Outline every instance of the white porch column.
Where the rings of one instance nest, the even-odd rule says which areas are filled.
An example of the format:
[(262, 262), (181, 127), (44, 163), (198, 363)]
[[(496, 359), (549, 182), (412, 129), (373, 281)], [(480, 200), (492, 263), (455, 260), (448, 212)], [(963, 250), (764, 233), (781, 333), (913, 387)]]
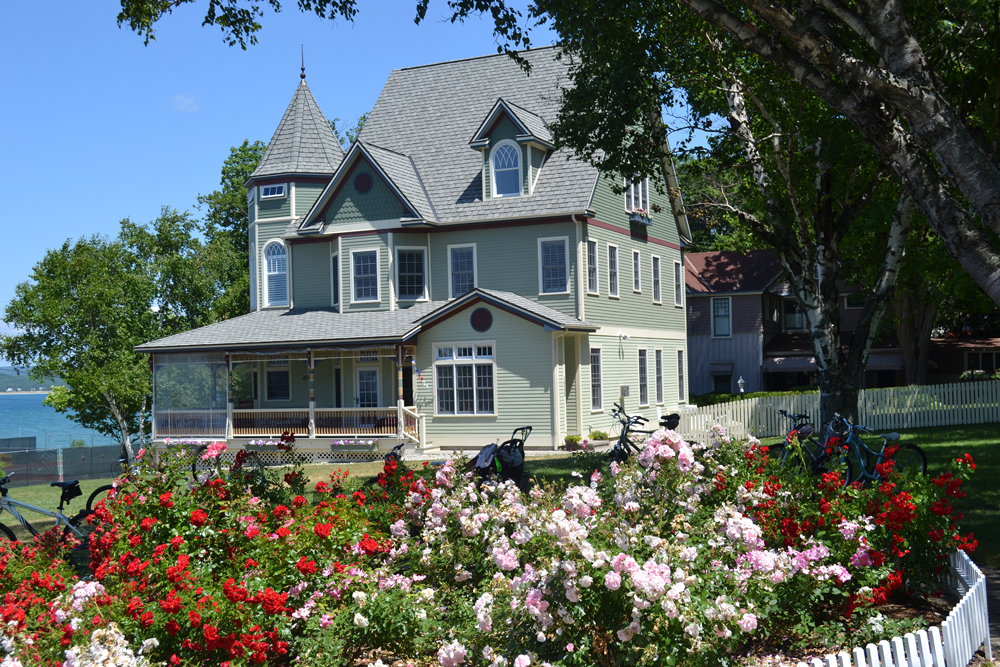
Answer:
[(314, 387), (315, 361), (311, 348), (307, 352), (308, 375), (309, 395), (309, 411), (308, 438), (315, 438), (315, 391)]
[(399, 444), (404, 441), (404, 426), (403, 422), (404, 414), (403, 409), (404, 405), (403, 392), (403, 364), (405, 361), (405, 348), (402, 344), (397, 344), (396, 349), (397, 381), (397, 436)]
[(232, 362), (230, 354), (226, 352), (225, 357), (225, 361), (227, 369), (227, 410), (225, 434), (225, 439), (230, 440), (233, 436), (233, 403), (232, 380)]

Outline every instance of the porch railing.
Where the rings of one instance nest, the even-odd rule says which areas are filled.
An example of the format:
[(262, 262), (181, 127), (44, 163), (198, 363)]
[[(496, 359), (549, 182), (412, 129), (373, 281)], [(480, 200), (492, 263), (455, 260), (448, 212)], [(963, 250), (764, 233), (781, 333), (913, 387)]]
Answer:
[(243, 409), (233, 409), (233, 436), (273, 436), (280, 435), (286, 431), (298, 436), (309, 434), (309, 408), (303, 409)]
[[(315, 409), (315, 435), (364, 435), (397, 436), (397, 410), (394, 406), (382, 408), (350, 408), (328, 409), (319, 408)], [(408, 420), (404, 415), (404, 429)]]

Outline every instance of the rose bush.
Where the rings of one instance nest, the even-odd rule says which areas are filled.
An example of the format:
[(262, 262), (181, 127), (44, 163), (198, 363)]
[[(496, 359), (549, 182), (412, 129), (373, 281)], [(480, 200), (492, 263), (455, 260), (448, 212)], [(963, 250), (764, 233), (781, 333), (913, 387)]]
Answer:
[[(757, 441), (734, 443), (716, 426), (705, 445), (691, 445), (671, 431), (656, 432), (632, 461), (608, 466), (595, 454), (580, 454), (576, 484), (536, 484), (527, 496), (509, 483), (480, 482), (454, 463), (408, 471), (389, 461), (373, 484), (352, 490), (342, 472), (305, 493), (303, 469), (283, 470), (262, 498), (245, 475), (225, 467), (196, 485), (190, 481), (191, 454), (180, 449), (142, 457), (139, 473), (120, 484), (97, 509), (89, 545), (93, 578), (80, 582), (66, 562), (66, 553), (51, 534), (31, 545), (0, 544), (7, 664), (75, 665), (98, 664), (92, 656), (116, 654), (119, 665), (349, 665), (407, 660), (416, 665), (610, 665), (727, 663), (745, 645), (762, 637), (815, 644), (850, 629), (853, 644), (896, 628), (876, 614), (889, 596), (936, 593), (936, 574), (955, 548), (974, 549), (973, 537), (960, 535), (950, 503), (975, 467), (969, 456), (952, 463), (950, 472), (935, 478), (898, 476), (887, 464), (882, 484), (844, 488), (836, 472), (819, 478), (779, 465)], [(225, 449), (217, 446), (204, 454), (217, 459)]]

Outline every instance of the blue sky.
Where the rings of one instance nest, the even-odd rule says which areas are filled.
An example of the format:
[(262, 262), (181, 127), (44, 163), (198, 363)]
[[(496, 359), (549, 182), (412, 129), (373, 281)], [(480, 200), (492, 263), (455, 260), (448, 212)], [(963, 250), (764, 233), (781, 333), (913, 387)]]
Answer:
[[(159, 22), (156, 41), (145, 47), (141, 37), (115, 24), (120, 3), (114, 0), (56, 0), (42, 17), (33, 2), (0, 3), (0, 62), (5, 63), (3, 103), (0, 107), (0, 187), (5, 195), (0, 215), (0, 245), (5, 251), (0, 267), (0, 309), (12, 299), (16, 284), (27, 279), (34, 264), (66, 239), (95, 234), (114, 235), (125, 216), (139, 223), (155, 219), (162, 205), (191, 210), (198, 195), (218, 188), (221, 166), (231, 147), (247, 138), (269, 141), (299, 81), (300, 43), (305, 45), (307, 82), (326, 117), (352, 121), (372, 107), (391, 69), (496, 52), (489, 19), (453, 25), (442, 20), (448, 7), (440, 0), (431, 3), (428, 18), (420, 27), (413, 24), (415, 0), (360, 0), (361, 11), (354, 22), (330, 22), (298, 11), (294, 0), (287, 0), (282, 14), (266, 13), (258, 44), (245, 50), (225, 45), (217, 28), (200, 26), (206, 2), (183, 7)], [(539, 46), (554, 42), (552, 33), (536, 31), (534, 41)]]

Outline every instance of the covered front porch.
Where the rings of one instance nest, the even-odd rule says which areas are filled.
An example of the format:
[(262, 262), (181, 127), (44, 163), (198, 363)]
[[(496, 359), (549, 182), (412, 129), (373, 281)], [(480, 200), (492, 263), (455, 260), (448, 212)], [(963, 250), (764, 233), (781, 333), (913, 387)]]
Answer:
[(341, 438), (388, 438), (421, 446), (426, 442), (424, 418), (413, 405), (413, 346), (398, 345), (380, 347), (241, 350), (202, 352), (156, 353), (152, 355), (153, 391), (152, 429), (154, 442), (169, 439), (220, 439), (275, 438), (285, 432), (309, 439), (330, 436)]

